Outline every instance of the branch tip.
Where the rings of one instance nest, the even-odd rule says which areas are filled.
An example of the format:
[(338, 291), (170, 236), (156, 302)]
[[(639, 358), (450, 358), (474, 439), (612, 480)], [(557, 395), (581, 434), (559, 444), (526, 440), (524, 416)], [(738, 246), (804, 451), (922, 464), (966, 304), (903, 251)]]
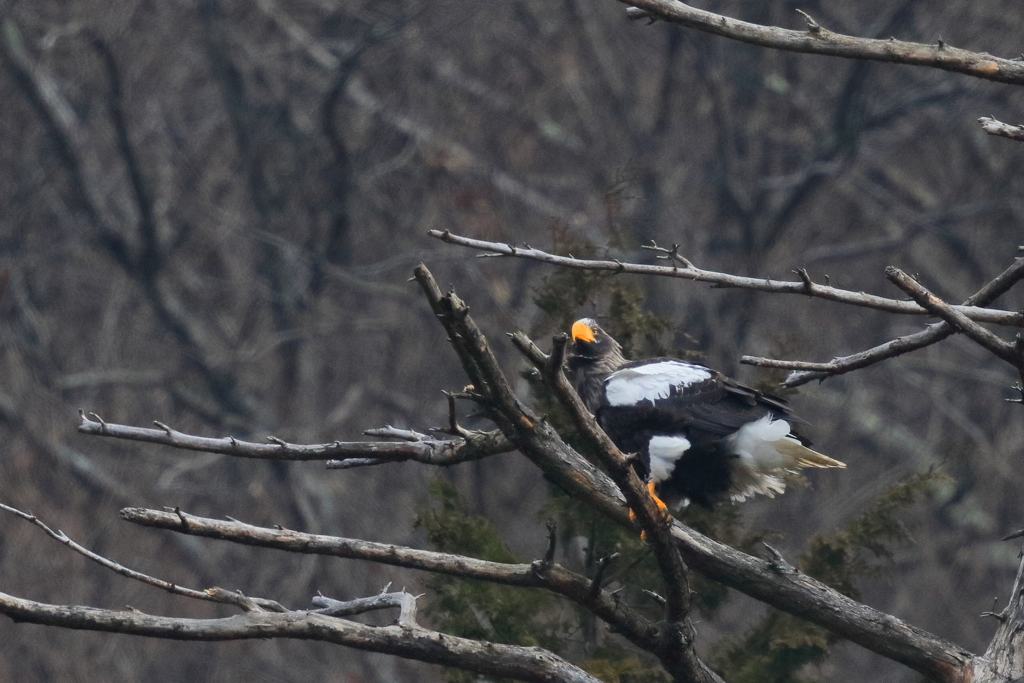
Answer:
[(800, 9), (796, 9), (794, 10), (803, 17), (806, 23), (808, 32), (814, 34), (821, 33), (821, 26), (806, 12)]

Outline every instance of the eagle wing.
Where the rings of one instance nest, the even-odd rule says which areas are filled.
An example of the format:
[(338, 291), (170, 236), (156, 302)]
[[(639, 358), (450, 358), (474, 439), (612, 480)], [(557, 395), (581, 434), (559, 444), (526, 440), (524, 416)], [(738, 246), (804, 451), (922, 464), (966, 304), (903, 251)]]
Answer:
[(653, 359), (624, 365), (605, 379), (604, 398), (599, 417), (604, 426), (622, 434), (629, 432), (672, 433), (684, 432), (700, 437), (694, 430), (705, 433), (710, 438), (723, 436), (737, 431), (742, 426), (769, 414), (793, 420), (787, 402), (783, 399), (756, 391), (704, 366), (673, 359)]

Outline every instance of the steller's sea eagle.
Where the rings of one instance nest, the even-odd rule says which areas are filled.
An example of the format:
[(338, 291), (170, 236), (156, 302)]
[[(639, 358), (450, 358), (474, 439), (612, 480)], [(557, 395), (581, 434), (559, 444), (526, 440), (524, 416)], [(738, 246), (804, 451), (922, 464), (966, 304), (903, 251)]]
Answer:
[(708, 367), (671, 358), (625, 361), (619, 344), (591, 319), (582, 319), (572, 325), (572, 338), (567, 361), (578, 394), (614, 443), (625, 453), (637, 454), (638, 474), (649, 482), (651, 493), (672, 506), (693, 502), (706, 507), (723, 500), (742, 501), (753, 495), (782, 493), (786, 485), (781, 475), (805, 467), (846, 467), (843, 463), (810, 449), (810, 442), (793, 431), (792, 423), (803, 421), (793, 415), (786, 400), (743, 385)]

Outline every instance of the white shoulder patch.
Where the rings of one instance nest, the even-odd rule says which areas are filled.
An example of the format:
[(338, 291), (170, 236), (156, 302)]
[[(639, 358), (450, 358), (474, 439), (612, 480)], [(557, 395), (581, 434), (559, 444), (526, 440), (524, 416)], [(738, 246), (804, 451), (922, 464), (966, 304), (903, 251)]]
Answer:
[(703, 366), (677, 361), (660, 361), (617, 371), (608, 376), (605, 381), (605, 391), (609, 404), (613, 406), (625, 406), (636, 405), (644, 401), (653, 401), (670, 397), (672, 387), (683, 387), (712, 378), (712, 372)]
[(667, 480), (670, 476), (678, 460), (691, 446), (690, 440), (681, 435), (674, 436), (652, 436), (648, 443), (648, 453), (650, 461), (650, 476), (657, 483)]

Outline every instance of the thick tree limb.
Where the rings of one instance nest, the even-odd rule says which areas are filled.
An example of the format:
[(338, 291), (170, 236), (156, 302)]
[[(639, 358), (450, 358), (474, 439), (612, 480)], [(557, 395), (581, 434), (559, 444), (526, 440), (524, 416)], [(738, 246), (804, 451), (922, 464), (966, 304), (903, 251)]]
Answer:
[(598, 679), (542, 648), (513, 646), (476, 641), (447, 635), (422, 628), (400, 626), (376, 627), (311, 612), (254, 612), (221, 619), (191, 619), (154, 616), (135, 611), (116, 611), (77, 606), (60, 606), (26, 600), (0, 593), (0, 612), (15, 621), (77, 629), (190, 641), (220, 641), (250, 639), (287, 638), (328, 642), (363, 650), (396, 655), (401, 657), (459, 668), (484, 674), (540, 683), (599, 683)]
[(985, 132), (991, 135), (1004, 137), (1018, 141), (1024, 141), (1024, 126), (1018, 125), (1007, 124), (990, 117), (981, 117), (978, 121)]
[(217, 453), (239, 457), (272, 460), (295, 461), (329, 460), (328, 467), (335, 469), (344, 469), (343, 463), (350, 459), (373, 459), (375, 463), (413, 461), (436, 465), (446, 465), (478, 459), (513, 450), (512, 446), (498, 432), (468, 432), (461, 438), (444, 440), (427, 438), (397, 442), (337, 442), (308, 445), (290, 444), (274, 437), (268, 437), (271, 443), (264, 444), (241, 441), (232, 437), (216, 438), (196, 436), (183, 433), (157, 422), (160, 429), (151, 429), (108, 423), (93, 414), (82, 413), (78, 431), (87, 434), (160, 444), (190, 451)]
[[(956, 329), (944, 321), (930, 326), (919, 332), (901, 337), (864, 351), (824, 363), (814, 363), (799, 361), (788, 361), (746, 356), (741, 358), (741, 363), (763, 367), (770, 367), (794, 370), (780, 386), (795, 387), (809, 382), (847, 373), (939, 342), (955, 333)], [(964, 306), (985, 306), (993, 302), (1024, 277), (1024, 259), (1017, 257), (1012, 265), (970, 297), (964, 302)]]
[(760, 25), (734, 19), (696, 8), (675, 0), (619, 0), (625, 4), (636, 7), (626, 11), (633, 14), (640, 12), (652, 19), (658, 19), (742, 42), (779, 50), (929, 67), (968, 75), (988, 80), (1019, 85), (1024, 84), (1024, 63), (952, 47), (940, 40), (931, 45), (900, 41), (893, 38), (886, 40), (861, 38), (834, 33), (818, 25), (804, 13), (807, 29), (800, 31)]
[(973, 654), (893, 616), (858, 602), (799, 572), (780, 572), (775, 563), (759, 559), (708, 538), (675, 521), (672, 527), (672, 533), (688, 566), (715, 580), (776, 608), (803, 618), (880, 655), (901, 663), (933, 680), (945, 683), (963, 683), (965, 673), (973, 660)]
[[(740, 288), (773, 293), (799, 294), (891, 313), (911, 315), (928, 315), (929, 311), (914, 303), (813, 283), (808, 280), (786, 281), (747, 277), (699, 269), (672, 249), (651, 247), (679, 263), (681, 267), (626, 263), (616, 260), (590, 260), (552, 254), (527, 246), (523, 247), (462, 237), (448, 231), (430, 230), (429, 235), (446, 242), (489, 252), (484, 256), (525, 258), (565, 267), (611, 272), (672, 277), (711, 283), (713, 287)], [(1024, 326), (1024, 313), (989, 309), (973, 306), (955, 306), (958, 311), (975, 321), (1020, 327)]]
[(984, 656), (975, 659), (971, 683), (1002, 683), (1006, 681), (1018, 681), (1024, 678), (1024, 658), (1021, 651), (1021, 634), (1024, 629), (1024, 554), (1021, 554), (1015, 579), (1007, 606), (995, 616), (999, 622), (999, 626)]

